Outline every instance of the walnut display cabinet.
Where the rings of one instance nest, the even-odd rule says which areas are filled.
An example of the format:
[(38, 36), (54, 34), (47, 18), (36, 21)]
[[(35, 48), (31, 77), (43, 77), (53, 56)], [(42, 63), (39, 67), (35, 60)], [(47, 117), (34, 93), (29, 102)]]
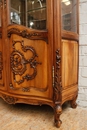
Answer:
[(42, 104), (50, 105), (54, 110), (54, 120), (56, 127), (60, 127), (61, 123), (60, 116), (62, 112), (62, 106), (64, 102), (69, 101), (72, 107), (75, 108), (76, 106), (76, 100), (78, 93), (78, 50), (79, 46), (78, 25), (78, 0), (0, 0), (0, 97), (4, 99), (8, 104), (23, 103), (37, 105), (44, 105)]

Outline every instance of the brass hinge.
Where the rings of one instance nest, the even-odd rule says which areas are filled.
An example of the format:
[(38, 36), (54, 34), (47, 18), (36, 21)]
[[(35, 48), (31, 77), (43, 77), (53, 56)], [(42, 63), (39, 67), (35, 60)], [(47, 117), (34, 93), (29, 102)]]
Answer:
[(53, 88), (54, 86), (54, 65), (52, 68), (52, 72), (53, 84)]

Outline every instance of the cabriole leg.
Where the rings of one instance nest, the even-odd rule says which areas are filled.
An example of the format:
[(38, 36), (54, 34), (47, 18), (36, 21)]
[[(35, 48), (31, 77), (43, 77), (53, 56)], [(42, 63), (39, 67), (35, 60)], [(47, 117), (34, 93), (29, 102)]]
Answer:
[(62, 121), (60, 120), (60, 116), (62, 112), (62, 108), (61, 105), (56, 105), (54, 110), (55, 114), (54, 120), (55, 126), (59, 128), (61, 125)]
[(76, 98), (77, 100), (77, 95), (73, 98), (74, 99), (70, 101), (70, 103), (72, 108), (76, 108), (77, 107)]

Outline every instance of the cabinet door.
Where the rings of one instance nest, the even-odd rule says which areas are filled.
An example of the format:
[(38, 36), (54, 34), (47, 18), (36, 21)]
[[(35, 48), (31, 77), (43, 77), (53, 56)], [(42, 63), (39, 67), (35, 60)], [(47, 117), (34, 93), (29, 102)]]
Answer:
[(8, 28), (9, 51), (10, 53), (9, 52), (10, 61), (9, 59), (10, 72), (9, 79), (10, 77), (9, 83), (9, 87), (8, 91), (12, 93), (25, 95), (43, 97), (52, 99), (52, 96), (52, 55), (51, 41), (49, 45), (49, 41), (48, 37), (47, 26), (46, 5), (46, 0), (41, 1), (37, 0), (31, 1), (33, 0), (17, 0), (15, 3), (15, 0), (11, 0), (11, 6), (10, 10), (11, 16), (11, 24)]

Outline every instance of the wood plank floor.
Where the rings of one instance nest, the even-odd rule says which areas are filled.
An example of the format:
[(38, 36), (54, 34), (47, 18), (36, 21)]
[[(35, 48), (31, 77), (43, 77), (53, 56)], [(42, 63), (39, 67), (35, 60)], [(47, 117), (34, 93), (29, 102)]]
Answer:
[(22, 104), (10, 105), (5, 102), (1, 99), (0, 100), (0, 130), (87, 130), (87, 108), (84, 108), (78, 107), (75, 109), (70, 108), (70, 106), (68, 105), (64, 105), (63, 108), (63, 112), (61, 116), (62, 124), (60, 128), (56, 128), (53, 123), (54, 113), (52, 108), (48, 106), (33, 106), (25, 104)]

